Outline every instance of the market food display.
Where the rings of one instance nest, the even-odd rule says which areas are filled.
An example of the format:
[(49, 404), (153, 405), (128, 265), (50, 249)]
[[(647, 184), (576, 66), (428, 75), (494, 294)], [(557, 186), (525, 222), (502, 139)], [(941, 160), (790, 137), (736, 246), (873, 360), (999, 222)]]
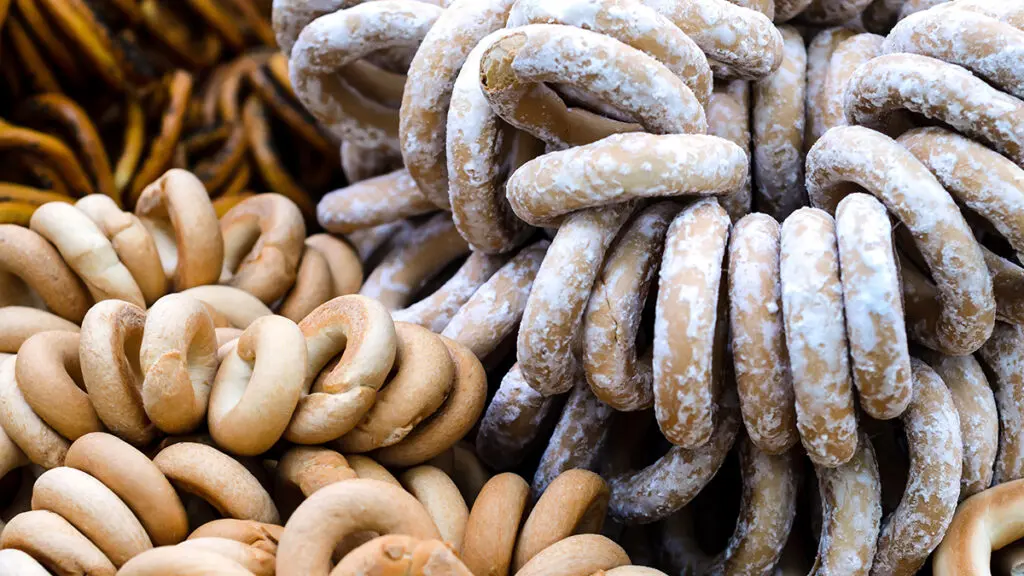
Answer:
[(0, 574), (544, 576), (1017, 574), (1023, 565), (1024, 477), (1024, 4), (1018, 0), (259, 0), (13, 0), (0, 8), (0, 390)]

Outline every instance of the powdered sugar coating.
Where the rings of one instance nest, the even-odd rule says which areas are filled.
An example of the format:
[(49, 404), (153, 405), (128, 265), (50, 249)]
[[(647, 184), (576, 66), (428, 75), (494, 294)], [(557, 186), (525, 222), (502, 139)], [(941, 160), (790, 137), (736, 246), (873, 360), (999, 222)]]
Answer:
[(606, 208), (580, 211), (573, 214), (561, 225), (545, 257), (528, 298), (517, 341), (517, 356), (524, 379), (531, 387), (546, 395), (565, 393), (572, 387), (580, 370), (578, 351), (580, 329), (585, 308), (605, 254), (616, 234), (634, 209), (630, 202)]
[[(648, 54), (666, 66), (689, 87), (702, 106), (706, 106), (712, 87), (712, 73), (704, 54), (692, 39), (666, 18), (637, 0), (566, 0), (556, 3), (540, 0), (518, 0), (509, 13), (508, 24), (510, 28), (540, 23), (569, 25), (607, 35)], [(608, 102), (614, 106), (620, 106), (620, 102)]]
[(996, 459), (993, 485), (1024, 478), (1024, 403), (1024, 329), (1019, 326), (997, 322), (991, 337), (978, 352), (978, 358), (994, 378), (990, 383), (994, 390), (1000, 421), (999, 451)]
[(952, 199), (930, 172), (905, 149), (883, 134), (861, 127), (847, 126), (830, 129), (812, 148), (807, 157), (807, 189), (812, 204), (832, 211), (846, 193), (850, 182), (860, 185), (883, 202), (888, 210), (903, 223), (912, 235), (938, 286), (941, 312), (932, 333), (928, 325), (916, 316), (908, 304), (910, 334), (925, 345), (940, 347), (943, 353), (958, 355), (974, 352), (987, 338), (995, 318), (995, 305), (991, 283), (981, 249)]
[(979, 363), (973, 356), (947, 356), (928, 351), (922, 356), (941, 378), (949, 389), (959, 417), (963, 454), (959, 501), (988, 488), (992, 484), (993, 470), (999, 439), (999, 418), (993, 392)]
[(807, 49), (806, 84), (805, 99), (806, 119), (805, 124), (804, 147), (805, 153), (827, 129), (824, 124), (825, 96), (825, 88), (832, 55), (836, 49), (842, 42), (856, 34), (853, 30), (845, 27), (832, 27), (820, 31), (809, 43)]
[(506, 138), (512, 138), (511, 129), (493, 112), (479, 82), (480, 58), (492, 43), (508, 35), (512, 31), (503, 29), (488, 35), (470, 52), (453, 86), (446, 128), (446, 152), (449, 183), (449, 199), (456, 227), (474, 249), (490, 253), (507, 252), (523, 242), (531, 231), (510, 209), (504, 193), (505, 180), (509, 172), (504, 164), (503, 151), (509, 147)]
[(431, 212), (437, 209), (421, 192), (407, 170), (403, 169), (391, 173), (364, 180), (325, 194), (317, 206), (317, 218), (319, 223), (330, 232), (345, 233)]
[(875, 419), (889, 419), (900, 415), (910, 402), (913, 388), (902, 301), (902, 294), (892, 238), (891, 225), (884, 206), (872, 196), (864, 194), (851, 194), (842, 200), (836, 210), (836, 225), (847, 336), (854, 380), (858, 390), (862, 408)]
[(847, 119), (856, 125), (871, 122), (894, 110), (906, 109), (946, 123), (961, 132), (995, 148), (1019, 166), (1024, 167), (1024, 102), (995, 89), (963, 68), (930, 57), (913, 54), (888, 54), (873, 59), (870, 64), (857, 69), (846, 88), (845, 105)]
[(397, 246), (367, 277), (359, 293), (364, 296), (376, 299), (392, 310), (403, 308), (416, 291), (452, 261), (469, 252), (469, 247), (456, 231), (450, 217), (442, 213), (432, 218), (415, 229), (401, 246)]
[(881, 497), (881, 486), (875, 455), (870, 440), (863, 434), (858, 443), (858, 448), (850, 460), (837, 468), (815, 467), (822, 507), (822, 526), (817, 555), (812, 573), (818, 575), (832, 575), (867, 576), (872, 566), (882, 516)]
[(444, 329), (442, 334), (470, 348), (478, 358), (484, 358), (496, 349), (505, 337), (513, 333), (521, 319), (536, 276), (548, 247), (548, 241), (540, 241), (524, 249), (488, 279), (459, 310)]
[(519, 217), (534, 225), (557, 223), (564, 215), (586, 208), (594, 208), (641, 198), (716, 195), (734, 192), (741, 187), (746, 177), (747, 157), (743, 150), (731, 142), (718, 137), (693, 134), (659, 135), (633, 133), (613, 135), (594, 143), (544, 155), (524, 164), (509, 179), (507, 193), (509, 203)]
[(484, 36), (503, 27), (514, 0), (481, 1), (477, 0), (457, 0), (450, 5), (426, 34), (410, 65), (399, 118), (399, 132), (403, 161), (421, 190), (438, 208), (449, 209), (448, 177), (445, 156), (447, 114), (455, 81), (470, 52)]
[(821, 131), (818, 138), (833, 127), (848, 125), (845, 111), (845, 100), (846, 88), (851, 78), (858, 67), (876, 57), (880, 52), (884, 38), (878, 35), (863, 33), (847, 39), (837, 45), (831, 55), (820, 100), (823, 107), (821, 111)]
[(999, 88), (1019, 98), (1024, 98), (1024, 31), (983, 14), (962, 10), (939, 9), (920, 12), (909, 16), (898, 23), (888, 35), (882, 47), (882, 53), (913, 53), (933, 57), (965, 68)]
[(319, 17), (351, 6), (359, 2), (359, 0), (274, 0), (272, 12), (272, 22), (278, 46), (286, 56), (290, 55), (293, 47), (303, 28)]
[(723, 208), (713, 199), (705, 199), (692, 204), (674, 219), (667, 233), (659, 278), (659, 287), (654, 332), (653, 367), (656, 417), (660, 428), (667, 439), (674, 444), (687, 448), (696, 448), (712, 440), (720, 375), (715, 352), (716, 342), (722, 271), (728, 236), (731, 223)]
[(429, 296), (404, 309), (392, 312), (393, 320), (416, 324), (427, 328), (436, 333), (442, 332), (456, 312), (464, 305), (479, 287), (483, 284), (507, 261), (506, 257), (473, 252), (455, 274), (441, 287)]
[(290, 78), (296, 95), (309, 112), (338, 136), (369, 148), (385, 146), (398, 150), (398, 116), (393, 109), (364, 98), (345, 82), (340, 72), (348, 65), (376, 51), (391, 48), (415, 48), (443, 10), (439, 7), (411, 0), (379, 0), (362, 4), (319, 17), (303, 29), (292, 50), (289, 68)]
[(526, 384), (516, 363), (503, 378), (481, 421), (476, 439), (476, 452), (484, 462), (496, 470), (508, 470), (519, 464), (544, 430), (544, 424), (560, 405), (560, 397), (545, 397)]
[(639, 213), (623, 230), (610, 250), (591, 293), (584, 319), (582, 337), (583, 343), (582, 362), (587, 381), (596, 396), (617, 410), (630, 411), (649, 408), (653, 403), (651, 357), (647, 354), (638, 360), (635, 341), (649, 289), (660, 265), (663, 243), (668, 226), (680, 206), (670, 202), (663, 202), (652, 206)]
[(910, 453), (910, 468), (903, 498), (895, 511), (888, 517), (879, 537), (871, 574), (879, 575), (909, 576), (915, 574), (941, 540), (952, 519), (959, 496), (963, 449), (958, 415), (949, 390), (938, 375), (920, 360), (913, 359), (914, 388), (913, 399), (902, 418)]
[(727, 392), (723, 397), (714, 432), (710, 441), (693, 450), (674, 446), (655, 463), (641, 470), (624, 472), (609, 479), (611, 494), (609, 513), (614, 520), (627, 524), (646, 524), (665, 518), (684, 507), (704, 488), (717, 472), (735, 441), (741, 423), (734, 396)]
[[(749, 98), (741, 98), (727, 91), (727, 85), (721, 85), (721, 88), (716, 87), (710, 98), (706, 108), (706, 114), (709, 134), (731, 141), (742, 149), (749, 159), (751, 144), (749, 102)], [(719, 201), (729, 214), (734, 223), (751, 211), (751, 187), (752, 177), (750, 169), (741, 187), (734, 192), (719, 197)]]
[(954, 0), (943, 3), (944, 8), (970, 11), (980, 13), (995, 18), (1020, 30), (1024, 30), (1024, 4), (1016, 0), (1004, 2), (989, 0)]
[(803, 180), (803, 142), (805, 113), (806, 66), (807, 62), (803, 39), (794, 28), (783, 25), (780, 29), (784, 40), (783, 60), (779, 68), (767, 77), (753, 84), (753, 117), (752, 125), (754, 180), (756, 187), (758, 209), (768, 213), (777, 219), (783, 219), (799, 207), (807, 204)]
[(665, 16), (696, 42), (710, 60), (727, 65), (732, 73), (741, 78), (755, 80), (768, 75), (780, 65), (782, 58), (782, 39), (780, 33), (764, 14), (720, 0), (643, 0), (645, 4)]
[(780, 230), (777, 222), (768, 215), (757, 213), (743, 218), (734, 226), (729, 246), (728, 265), (730, 320), (734, 368), (741, 411), (746, 430), (755, 446), (769, 454), (780, 454), (796, 444), (799, 439), (796, 423), (793, 388), (784, 333), (779, 267)]
[(784, 324), (796, 402), (797, 424), (802, 442), (813, 462), (818, 466), (835, 467), (847, 462), (854, 456), (857, 446), (857, 429), (849, 367), (847, 343), (834, 221), (828, 214), (818, 209), (802, 208), (793, 213), (782, 225), (780, 271)]
[(568, 397), (559, 420), (537, 467), (531, 485), (531, 490), (535, 498), (544, 492), (552, 481), (565, 471), (577, 468), (596, 471), (602, 446), (610, 429), (610, 421), (615, 412), (611, 407), (602, 402), (593, 394), (585, 381), (581, 377), (574, 385)]

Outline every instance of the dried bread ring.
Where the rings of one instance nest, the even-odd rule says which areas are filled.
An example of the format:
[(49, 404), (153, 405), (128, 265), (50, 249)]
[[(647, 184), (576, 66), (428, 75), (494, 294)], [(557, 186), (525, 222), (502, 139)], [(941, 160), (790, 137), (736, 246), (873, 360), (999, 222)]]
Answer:
[(208, 573), (212, 572), (224, 576), (253, 576), (253, 573), (237, 562), (219, 553), (208, 550), (191, 548), (187, 550), (173, 546), (165, 546), (150, 550), (133, 558), (118, 571), (124, 576), (164, 576)]
[(521, 477), (510, 473), (503, 473), (493, 477), (485, 484), (472, 507), (466, 525), (466, 534), (462, 550), (462, 559), (473, 574), (492, 574), (496, 576), (507, 576), (511, 565), (517, 534), (529, 498), (529, 487)]
[(782, 25), (779, 29), (783, 38), (783, 58), (779, 68), (763, 79), (753, 84), (753, 112), (751, 126), (753, 141), (753, 179), (756, 186), (756, 203), (759, 209), (781, 220), (806, 203), (803, 176), (803, 140), (805, 129), (805, 95), (807, 87), (807, 55), (802, 37), (795, 28)]
[(807, 47), (805, 105), (806, 115), (804, 141), (804, 152), (808, 150), (827, 129), (824, 123), (826, 100), (825, 88), (831, 68), (831, 58), (838, 46), (857, 33), (846, 27), (830, 27), (822, 30), (813, 37)]
[(276, 194), (260, 194), (249, 198), (234, 207), (220, 219), (220, 229), (224, 245), (223, 267), (220, 278), (221, 282), (250, 292), (265, 303), (272, 303), (285, 294), (294, 281), (303, 248), (303, 242), (306, 232), (301, 212), (295, 204), (283, 196)]
[(39, 234), (24, 227), (4, 224), (0, 228), (0, 266), (5, 272), (15, 275), (39, 295), (48, 308), (57, 315), (76, 323), (81, 321), (92, 302), (91, 298), (84, 285), (63, 260), (60, 253)]
[(387, 535), (375, 538), (348, 553), (330, 573), (333, 576), (347, 576), (376, 573), (399, 573), (411, 576), (426, 576), (432, 574), (444, 574), (454, 576), (470, 576), (474, 575), (447, 544), (437, 540), (419, 540), (411, 536), (399, 535)]
[(1024, 396), (1024, 379), (1015, 367), (1020, 361), (1022, 352), (1019, 347), (1024, 345), (1024, 333), (1019, 326), (997, 322), (991, 338), (978, 350), (977, 357), (982, 366), (988, 370), (998, 409), (1000, 423), (999, 448), (995, 463), (993, 486), (1024, 477), (1024, 428), (1022, 424), (1021, 401)]
[(559, 223), (566, 215), (585, 208), (597, 208), (630, 201), (665, 196), (692, 196), (723, 195), (739, 190), (745, 180), (748, 160), (746, 154), (740, 147), (725, 139), (699, 134), (654, 135), (641, 133), (612, 135), (592, 144), (546, 154), (523, 165), (510, 177), (507, 186), (508, 201), (517, 215), (528, 223), (539, 226)]
[(5, 477), (9, 472), (26, 465), (30, 462), (25, 454), (14, 442), (0, 426), (0, 478)]
[(603, 525), (609, 497), (609, 489), (604, 480), (595, 473), (578, 469), (570, 469), (558, 475), (547, 487), (534, 506), (519, 532), (513, 564), (513, 571), (517, 572), (536, 555), (549, 546), (574, 534), (599, 533)]
[(901, 53), (883, 55), (871, 60), (871, 66), (858, 67), (846, 88), (845, 109), (847, 119), (854, 124), (868, 124), (893, 111), (908, 110), (945, 123), (953, 128), (994, 148), (1024, 169), (1024, 102), (1001, 92), (965, 69), (927, 56)]
[(417, 464), (431, 459), (453, 446), (462, 438), (467, 435), (479, 419), (486, 403), (487, 389), (487, 379), (483, 366), (470, 349), (444, 336), (440, 336), (454, 364), (455, 371), (451, 390), (444, 402), (434, 413), (417, 425), (407, 436), (397, 443), (378, 450), (373, 456), (382, 464), (399, 467)]
[(109, 240), (122, 264), (128, 269), (143, 294), (146, 304), (151, 304), (164, 294), (167, 288), (167, 278), (161, 265), (158, 251), (154, 240), (139, 218), (130, 212), (124, 212), (108, 197), (96, 194), (87, 196), (78, 200), (74, 206), (86, 214), (100, 229)]
[(648, 294), (659, 268), (663, 244), (670, 222), (679, 209), (677, 203), (661, 202), (639, 212), (623, 229), (608, 252), (599, 275), (594, 284), (585, 314), (582, 332), (582, 362), (587, 381), (596, 396), (616, 410), (631, 411), (648, 408), (653, 405), (653, 373), (649, 354), (638, 359), (635, 342)]
[(225, 317), (234, 328), (245, 329), (260, 317), (272, 315), (273, 313), (264, 303), (250, 293), (235, 287), (216, 285), (204, 285), (182, 290), (180, 294), (196, 299)]
[(953, 517), (959, 495), (962, 464), (962, 444), (959, 418), (951, 394), (939, 375), (921, 361), (914, 359), (912, 363), (914, 383), (913, 398), (902, 418), (910, 453), (909, 483), (899, 506), (887, 519), (879, 537), (872, 567), (872, 572), (899, 575), (915, 574), (941, 540)]
[(87, 433), (103, 430), (103, 424), (98, 417), (82, 384), (82, 374), (79, 357), (79, 334), (70, 332), (44, 332), (31, 337), (20, 347), (15, 367), (17, 381), (24, 398), (36, 413), (51, 427), (64, 437), (72, 441)]
[(467, 504), (471, 506), (482, 488), (490, 478), (491, 474), (484, 466), (476, 455), (471, 444), (459, 442), (443, 453), (427, 462), (426, 464), (439, 468), (449, 476), (455, 483)]
[(596, 534), (580, 534), (566, 538), (542, 550), (517, 572), (516, 576), (590, 576), (601, 571), (630, 564), (629, 557), (619, 545), (606, 537)]
[[(848, 190), (847, 183), (858, 184), (880, 199), (911, 233), (939, 289), (940, 317), (933, 319), (916, 318), (911, 314), (908, 328), (914, 339), (944, 353), (958, 355), (973, 352), (989, 337), (995, 317), (995, 303), (982, 252), (953, 200), (926, 168), (911, 153), (883, 134), (858, 126), (833, 128), (819, 140), (808, 154), (807, 169), (808, 192), (813, 205), (832, 211)], [(914, 192), (899, 186), (898, 182), (914, 182)], [(951, 257), (958, 262), (957, 266), (944, 265)]]
[(653, 346), (654, 407), (659, 427), (670, 443), (687, 448), (696, 448), (710, 442), (715, 426), (717, 397), (720, 389), (720, 374), (723, 331), (718, 319), (725, 292), (721, 276), (731, 222), (727, 213), (714, 199), (702, 199), (690, 205), (675, 217), (668, 229), (660, 271)]
[(403, 487), (421, 503), (431, 517), (441, 536), (440, 540), (457, 555), (461, 552), (469, 511), (457, 487), (450, 477), (438, 468), (426, 464), (406, 470), (400, 477)]
[(258, 319), (246, 329), (220, 362), (210, 393), (208, 420), (210, 433), (217, 445), (239, 455), (256, 455), (265, 452), (277, 442), (286, 429), (306, 384), (304, 371), (294, 369), (306, 365), (306, 343), (302, 332), (291, 320), (278, 316), (267, 316)]
[(731, 340), (739, 403), (746, 431), (751, 442), (766, 454), (775, 455), (783, 453), (799, 441), (792, 378), (789, 368), (789, 357), (785, 338), (780, 277), (780, 225), (767, 214), (751, 214), (739, 220), (733, 228), (728, 251), (728, 272)]
[(280, 536), (283, 531), (283, 526), (258, 522), (254, 521), (226, 518), (212, 521), (204, 524), (195, 529), (188, 537), (188, 539), (213, 537), (231, 539), (241, 542), (255, 549), (261, 550), (271, 554), (276, 554), (277, 547)]
[(331, 233), (345, 234), (361, 229), (433, 212), (437, 208), (419, 189), (408, 170), (402, 169), (382, 175), (364, 179), (324, 195), (317, 205), (317, 221)]
[(97, 479), (127, 505), (144, 528), (154, 545), (167, 545), (179, 542), (187, 535), (188, 526), (184, 507), (169, 481), (150, 459), (136, 449), (112, 435), (104, 433), (90, 433), (76, 440), (68, 450), (65, 462), (68, 467), (80, 470)]
[(861, 33), (837, 43), (831, 54), (820, 97), (821, 128), (817, 135), (818, 139), (831, 128), (850, 124), (846, 117), (844, 101), (847, 87), (855, 71), (862, 65), (879, 55), (885, 38), (875, 34)]
[(500, 0), (496, 2), (477, 2), (473, 0), (460, 0), (452, 3), (440, 16), (424, 37), (408, 69), (407, 82), (410, 90), (404, 92), (399, 117), (399, 133), (403, 163), (425, 197), (439, 209), (450, 210), (447, 166), (445, 158), (447, 115), (455, 81), (470, 52), (484, 36), (504, 26), (514, 0)]
[(516, 363), (504, 376), (498, 389), (488, 405), (479, 426), (476, 439), (476, 448), (480, 458), (492, 468), (498, 470), (509, 470), (519, 464), (537, 439), (543, 435), (545, 427), (560, 406), (558, 396), (544, 396), (526, 384)]
[(549, 242), (542, 240), (523, 249), (489, 278), (458, 310), (442, 331), (442, 335), (468, 347), (479, 358), (485, 358), (497, 349), (504, 339), (514, 333), (522, 317), (537, 274), (545, 257)]
[(46, 569), (30, 555), (20, 550), (13, 548), (0, 550), (0, 569), (6, 574), (18, 574), (26, 576), (49, 576), (50, 572)]
[(393, 109), (367, 100), (345, 81), (339, 71), (371, 53), (385, 49), (416, 48), (442, 12), (437, 6), (409, 0), (384, 0), (361, 4), (319, 17), (303, 29), (291, 51), (290, 78), (297, 97), (315, 117), (339, 136), (367, 148), (383, 145), (398, 151), (398, 116)]
[(700, 47), (710, 61), (728, 66), (730, 72), (737, 77), (750, 80), (757, 80), (766, 76), (778, 68), (782, 61), (783, 41), (780, 33), (764, 14), (732, 4), (724, 0), (698, 0), (690, 2), (677, 2), (673, 0), (644, 0), (644, 4), (651, 7), (674, 23)]
[[(900, 21), (887, 36), (882, 48), (881, 53), (913, 53), (931, 57), (964, 67), (998, 88), (1019, 99), (1024, 99), (1024, 74), (1008, 55), (1020, 53), (1024, 48), (1024, 31), (990, 16), (966, 10), (939, 9), (922, 11), (908, 16)], [(963, 48), (953, 49), (950, 44), (954, 38)]]
[(144, 376), (141, 392), (144, 407), (151, 421), (160, 429), (169, 433), (184, 433), (195, 429), (205, 417), (212, 383), (217, 371), (217, 344), (213, 321), (199, 300), (180, 294), (170, 294), (157, 301), (147, 313), (140, 350), (140, 366)]
[[(708, 134), (729, 140), (741, 148), (749, 158), (751, 153), (750, 108), (751, 104), (746, 81), (735, 80), (728, 83), (719, 83), (712, 92), (705, 110), (708, 126)], [(751, 199), (752, 175), (748, 169), (746, 178), (740, 188), (733, 192), (719, 197), (719, 201), (735, 222), (751, 211)], [(734, 92), (729, 89), (734, 85), (744, 85), (744, 90)]]
[(1024, 485), (1024, 478), (995, 486), (970, 497), (960, 505), (940, 545), (936, 550), (932, 564), (935, 576), (948, 576), (965, 574), (974, 575), (991, 574), (991, 551), (1000, 550), (1022, 537), (1022, 526), (1015, 519), (1019, 517), (1022, 503), (1021, 490)]
[(331, 554), (336, 544), (348, 535), (363, 531), (371, 531), (381, 534), (404, 534), (417, 538), (437, 539), (440, 535), (426, 509), (411, 495), (403, 489), (375, 480), (356, 479), (330, 485), (316, 492), (301, 504), (289, 520), (281, 537), (277, 554), (277, 572), (282, 576), (327, 576), (331, 568)]
[[(1004, 3), (994, 2), (990, 0), (954, 0), (945, 7), (981, 13), (1012, 25), (1018, 29), (1024, 30), (1024, 9), (1016, 3)], [(902, 17), (910, 14), (901, 14)]]
[(7, 436), (28, 458), (31, 462), (48, 469), (63, 465), (70, 442), (53, 429), (35, 413), (24, 397), (17, 382), (15, 372), (16, 357), (12, 356), (0, 361), (0, 413), (3, 417), (0, 422)]
[(633, 210), (633, 203), (625, 203), (599, 209), (579, 211), (568, 217), (559, 229), (540, 266), (526, 304), (518, 336), (517, 353), (521, 372), (528, 385), (545, 395), (564, 393), (572, 387), (580, 367), (575, 351), (586, 304), (608, 247)]
[(171, 169), (144, 189), (136, 205), (135, 213), (152, 235), (155, 241), (165, 273), (174, 290), (179, 291), (196, 286), (216, 283), (220, 276), (223, 259), (224, 247), (217, 218), (204, 186), (195, 176), (185, 170)]
[(9, 521), (0, 535), (0, 547), (18, 549), (29, 554), (47, 568), (51, 568), (59, 573), (73, 573), (77, 571), (96, 576), (114, 576), (117, 569), (101, 550), (66, 520), (55, 513), (43, 510), (34, 510), (19, 514)]
[(345, 242), (327, 234), (316, 234), (306, 238), (302, 259), (299, 264), (294, 286), (280, 305), (279, 314), (298, 322), (319, 305), (335, 297), (357, 292), (363, 281), (363, 268), (359, 257), (355, 250)]
[(393, 313), (394, 320), (417, 324), (439, 333), (443, 331), (457, 311), (472, 297), (475, 292), (510, 259), (504, 255), (492, 255), (480, 252), (471, 252), (468, 258), (453, 276), (441, 287), (430, 295), (407, 307)]
[(273, 576), (276, 559), (273, 555), (259, 549), (251, 548), (243, 543), (229, 539), (212, 537), (191, 538), (176, 546), (182, 551), (209, 551), (229, 559), (239, 564), (256, 576)]
[(0, 352), (11, 354), (17, 353), (24, 341), (35, 334), (48, 331), (79, 332), (79, 326), (54, 314), (34, 308), (19, 306), (0, 306)]
[(292, 486), (298, 489), (304, 497), (308, 497), (325, 486), (341, 481), (358, 478), (357, 473), (349, 465), (345, 457), (334, 451), (326, 448), (302, 446), (294, 446), (284, 453), (279, 460), (276, 472), (281, 481), (287, 486)]
[[(352, 429), (373, 405), (378, 389), (383, 385), (394, 364), (398, 342), (394, 324), (386, 308), (377, 301), (358, 295), (347, 295), (330, 300), (313, 311), (298, 324), (306, 339), (307, 352), (306, 383), (309, 393), (301, 398), (285, 434), (288, 441), (305, 444), (317, 444), (336, 439)], [(339, 353), (340, 361), (326, 372), (324, 367)]]
[[(554, 481), (565, 472), (572, 469), (597, 470), (600, 462), (601, 449), (609, 437), (611, 420), (615, 413), (613, 409), (602, 402), (592, 393), (588, 385), (581, 377), (569, 393), (559, 419), (537, 466), (531, 484), (531, 490), (534, 496), (538, 497), (545, 492)], [(522, 562), (517, 561), (516, 566), (521, 566)]]
[(849, 364), (838, 248), (834, 220), (821, 209), (803, 208), (793, 213), (782, 225), (780, 248), (780, 278), (786, 341), (796, 402), (797, 425), (802, 443), (811, 459), (817, 466), (836, 467), (854, 457), (857, 445), (857, 426)]
[(442, 212), (416, 228), (407, 238), (404, 244), (395, 248), (369, 275), (360, 290), (359, 294), (378, 300), (390, 309), (399, 309), (405, 307), (416, 291), (452, 261), (466, 254), (470, 248), (459, 234), (449, 215)]
[(276, 506), (258, 480), (242, 464), (211, 446), (192, 442), (179, 442), (163, 449), (154, 457), (153, 462), (170, 481), (182, 490), (200, 497), (216, 508), (223, 516), (275, 524), (279, 522), (279, 515)]

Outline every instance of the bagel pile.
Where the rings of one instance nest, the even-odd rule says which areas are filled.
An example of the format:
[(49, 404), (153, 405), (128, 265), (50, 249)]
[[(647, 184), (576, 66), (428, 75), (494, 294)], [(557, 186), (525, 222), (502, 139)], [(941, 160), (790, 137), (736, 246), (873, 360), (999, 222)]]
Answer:
[[(0, 233), (0, 439), (1, 574), (335, 574), (635, 576), (666, 574), (1012, 574), (1023, 566), (1024, 462), (1024, 269), (1024, 4), (1016, 0), (742, 0), (346, 0), (191, 1), (175, 8), (209, 27), (168, 48), (195, 60), (159, 81), (184, 105), (169, 159), (109, 193), (99, 187), (89, 146), (27, 166), (78, 183), (67, 199), (43, 195)], [(32, 6), (46, 6), (47, 22), (94, 13), (92, 23), (142, 45), (157, 2), (60, 3), (14, 1), (7, 23), (32, 22)], [(126, 95), (149, 94), (124, 58)], [(62, 97), (35, 79), (33, 101)], [(273, 23), (236, 17), (264, 10)]]

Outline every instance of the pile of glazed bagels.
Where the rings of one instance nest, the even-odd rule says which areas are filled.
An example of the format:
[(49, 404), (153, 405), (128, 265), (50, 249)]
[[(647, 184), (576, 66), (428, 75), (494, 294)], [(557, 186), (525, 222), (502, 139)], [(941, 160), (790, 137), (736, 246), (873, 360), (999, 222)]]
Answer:
[[(26, 227), (0, 225), (0, 559), (0, 574), (163, 574), (647, 576), (662, 574), (983, 575), (1024, 570), (1024, 494), (1024, 102), (1024, 3), (1017, 0), (743, 0), (366, 0), (274, 0), (273, 26), (282, 54), (245, 57), (207, 80), (211, 115), (237, 113), (239, 77), (259, 86), (259, 72), (287, 82), (317, 125), (300, 118), (324, 148), (339, 140), (345, 188), (250, 196), (214, 203), (203, 175), (174, 168), (140, 190), (132, 212), (100, 193), (36, 207)], [(305, 200), (320, 194), (315, 235)]]

